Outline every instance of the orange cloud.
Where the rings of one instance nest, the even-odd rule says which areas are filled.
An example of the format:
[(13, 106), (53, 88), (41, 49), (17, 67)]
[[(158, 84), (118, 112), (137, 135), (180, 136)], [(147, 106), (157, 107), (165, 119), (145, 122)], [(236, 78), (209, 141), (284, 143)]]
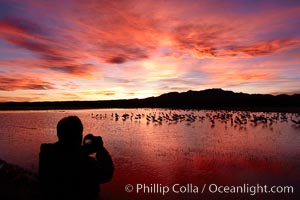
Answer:
[[(4, 10), (0, 5), (0, 23), (0, 61), (1, 73), (10, 75), (2, 75), (3, 79), (0, 90), (7, 91), (19, 91), (25, 89), (47, 92), (46, 87), (61, 98), (73, 99), (82, 99), (87, 98), (98, 99), (153, 96), (173, 90), (205, 89), (211, 87), (227, 87), (240, 85), (254, 88), (258, 91), (260, 87), (254, 85), (262, 83), (269, 86), (282, 81), (279, 85), (287, 90), (295, 91), (294, 85), (299, 85), (297, 71), (300, 40), (299, 33), (299, 6), (282, 5), (276, 4), (270, 5), (262, 1), (257, 5), (246, 3), (242, 5), (236, 2), (229, 1), (218, 3), (207, 1), (154, 1), (150, 0), (140, 1), (135, 0), (115, 1), (69, 1), (59, 4), (55, 1), (37, 1), (25, 0), (20, 3), (16, 2), (11, 10)], [(55, 94), (45, 93), (44, 98), (55, 99)], [(27, 84), (23, 79), (30, 80)]]
[(289, 39), (285, 39), (281, 40), (278, 39), (278, 40), (267, 41), (260, 44), (256, 44), (242, 47), (235, 47), (231, 49), (230, 50), (230, 51), (235, 52), (240, 55), (246, 54), (244, 55), (254, 56), (270, 54), (283, 49), (300, 45), (300, 40)]
[(24, 76), (12, 77), (8, 77), (0, 76), (0, 90), (6, 91), (25, 90), (48, 90), (55, 89), (54, 85), (53, 84), (42, 80), (38, 78), (33, 78)]
[[(34, 58), (26, 58), (10, 60), (1, 60), (0, 63), (6, 63), (10, 65), (15, 65), (26, 66), (32, 68), (42, 68), (59, 72), (69, 74), (76, 76), (85, 77), (90, 77), (97, 67), (91, 64), (83, 64), (79, 62), (85, 62), (85, 59), (78, 59), (80, 53), (73, 49), (67, 44), (65, 44), (66, 46), (61, 45), (59, 42), (52, 38), (48, 39), (49, 35), (45, 34), (44, 33), (39, 26), (22, 19), (15, 20), (8, 19), (0, 21), (0, 27), (2, 28), (0, 32), (0, 37), (2, 36), (6, 41), (12, 44), (27, 50), (31, 52), (38, 57)], [(25, 60), (28, 63), (20, 63)]]
[(212, 25), (184, 25), (177, 28), (174, 37), (174, 41), (178, 48), (182, 51), (189, 51), (197, 57), (200, 58), (221, 58), (257, 56), (271, 54), (277, 51), (288, 48), (295, 47), (300, 45), (300, 40), (296, 39), (289, 38), (283, 39), (266, 40), (259, 43), (254, 41), (254, 43), (241, 45), (242, 41), (241, 38), (243, 38), (241, 33), (239, 33), (239, 29), (222, 24), (214, 24)]

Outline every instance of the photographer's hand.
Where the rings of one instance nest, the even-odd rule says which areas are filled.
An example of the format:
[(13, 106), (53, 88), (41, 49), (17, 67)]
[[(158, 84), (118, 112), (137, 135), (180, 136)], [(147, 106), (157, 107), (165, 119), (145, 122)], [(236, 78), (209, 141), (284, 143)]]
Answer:
[(103, 147), (103, 143), (102, 138), (101, 136), (95, 136), (91, 134), (89, 134), (85, 136), (83, 142), (82, 151), (84, 155), (89, 155), (95, 153), (97, 153), (99, 150), (100, 152)]
[(98, 137), (94, 137), (94, 140), (92, 142), (96, 149), (96, 154), (99, 150), (100, 152), (103, 147), (103, 141), (101, 136), (96, 136)]

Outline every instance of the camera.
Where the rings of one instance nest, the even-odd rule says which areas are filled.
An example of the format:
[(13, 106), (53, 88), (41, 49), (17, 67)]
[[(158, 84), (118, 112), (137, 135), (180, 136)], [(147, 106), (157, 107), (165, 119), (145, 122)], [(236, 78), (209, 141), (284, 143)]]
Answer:
[(102, 138), (101, 136), (94, 136), (93, 134), (89, 134), (85, 136), (83, 140), (83, 145), (82, 147), (83, 153), (87, 154), (91, 154), (95, 153), (100, 149), (103, 147), (103, 143)]

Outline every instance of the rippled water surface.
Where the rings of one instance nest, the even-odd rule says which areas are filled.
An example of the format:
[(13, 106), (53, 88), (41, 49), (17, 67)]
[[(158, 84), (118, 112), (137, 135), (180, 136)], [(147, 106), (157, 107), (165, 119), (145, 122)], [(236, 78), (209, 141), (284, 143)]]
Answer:
[(300, 116), (296, 114), (284, 113), (264, 113), (184, 110), (146, 109), (101, 109), (97, 110), (38, 111), (0, 111), (0, 157), (8, 162), (17, 164), (33, 171), (37, 172), (39, 147), (41, 143), (50, 143), (56, 141), (56, 124), (63, 117), (70, 115), (76, 115), (80, 117), (84, 126), (84, 134), (92, 133), (103, 137), (104, 144), (111, 154), (116, 167), (113, 181), (102, 186), (102, 195), (107, 199), (120, 198), (124, 199), (135, 198), (178, 198), (183, 196), (193, 200), (201, 198), (200, 194), (170, 194), (164, 197), (160, 194), (146, 194), (126, 193), (124, 189), (126, 184), (159, 184), (171, 186), (176, 183), (184, 185), (191, 183), (198, 186), (211, 183), (235, 185), (246, 183), (253, 184), (261, 183), (271, 185), (293, 185), (299, 189), (300, 175), (300, 126), (296, 122), (300, 120)]

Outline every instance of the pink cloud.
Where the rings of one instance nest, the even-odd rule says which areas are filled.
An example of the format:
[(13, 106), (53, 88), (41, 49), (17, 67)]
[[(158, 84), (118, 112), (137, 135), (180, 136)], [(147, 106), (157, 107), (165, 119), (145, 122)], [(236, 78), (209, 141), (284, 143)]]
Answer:
[[(39, 56), (50, 65), (62, 62), (75, 62), (95, 57), (98, 61), (110, 64), (119, 64), (134, 60), (150, 59), (161, 44), (167, 43), (172, 52), (185, 51), (193, 53), (197, 58), (234, 57), (253, 56), (270, 54), (287, 47), (299, 46), (299, 40), (291, 38), (270, 38), (265, 40), (257, 39), (254, 32), (257, 27), (266, 26), (257, 20), (258, 17), (246, 16), (245, 19), (251, 22), (242, 24), (240, 20), (232, 21), (234, 14), (226, 18), (221, 18), (226, 12), (218, 10), (212, 10), (212, 5), (208, 3), (196, 3), (194, 7), (176, 0), (173, 5), (166, 3), (158, 3), (155, 7), (149, 0), (139, 4), (135, 1), (109, 2), (84, 2), (78, 1), (72, 5), (72, 9), (58, 9), (54, 4), (48, 3), (35, 5), (49, 15), (55, 11), (56, 15), (51, 15), (51, 19), (61, 23), (54, 27), (49, 25), (43, 28), (28, 21), (10, 20), (0, 22), (6, 31), (6, 41), (31, 51)], [(273, 18), (278, 17), (271, 10)], [(204, 11), (204, 15), (199, 15), (199, 11)], [(211, 13), (207, 12), (204, 8), (210, 9)], [(53, 32), (60, 33), (54, 36)], [(264, 23), (270, 23), (269, 19)], [(64, 28), (63, 24), (69, 25)], [(269, 32), (268, 27), (265, 32)], [(171, 11), (166, 11), (171, 8)]]
[(23, 76), (14, 77), (10, 77), (0, 76), (0, 90), (6, 91), (25, 90), (48, 90), (55, 89), (54, 85), (53, 84), (42, 80), (38, 78), (34, 78)]
[(282, 39), (284, 40), (276, 39), (278, 40), (267, 41), (260, 44), (256, 44), (242, 47), (236, 47), (231, 49), (230, 51), (236, 52), (239, 54), (243, 54), (251, 56), (255, 56), (262, 55), (271, 54), (277, 51), (284, 49), (293, 47), (298, 46), (300, 45), (300, 40), (288, 39)]
[[(49, 39), (47, 34), (42, 34), (41, 35), (42, 31), (35, 31), (42, 29), (27, 21), (21, 21), (24, 19), (14, 20), (7, 19), (0, 21), (0, 27), (3, 29), (0, 32), (0, 37), (2, 36), (6, 41), (12, 44), (27, 50), (33, 53), (38, 58), (26, 58), (10, 60), (1, 60), (0, 63), (10, 63), (10, 65), (15, 65), (26, 66), (32, 68), (42, 68), (58, 72), (70, 74), (76, 76), (85, 77), (90, 77), (97, 67), (96, 67), (91, 64), (81, 64), (80, 61), (84, 62), (84, 59), (80, 59), (79, 52), (73, 52), (71, 46), (69, 49), (66, 43), (66, 47), (55, 40)], [(26, 60), (28, 64), (20, 63), (20, 61), (23, 61)], [(100, 68), (97, 70), (101, 70)]]
[(196, 57), (201, 58), (219, 58), (242, 57), (266, 55), (271, 54), (277, 51), (298, 46), (300, 45), (300, 39), (294, 39), (290, 38), (282, 39), (267, 40), (259, 42), (254, 40), (250, 45), (249, 42), (243, 42), (241, 38), (243, 38), (241, 33), (238, 34), (239, 30), (229, 26), (220, 24), (216, 25), (186, 25), (177, 28), (174, 37), (174, 41), (178, 48), (182, 51), (188, 51), (195, 55)]
[(41, 39), (39, 35), (44, 34), (42, 30), (40, 29), (38, 25), (28, 20), (21, 19), (19, 18), (12, 17), (8, 18), (2, 19), (0, 21), (0, 34), (4, 37), (10, 38), (11, 37), (17, 37), (21, 38), (34, 39), (36, 40)]
[[(21, 90), (27, 88), (37, 90), (43, 90), (43, 85), (58, 89), (71, 88), (80, 92), (92, 88), (92, 91), (107, 91), (107, 93), (98, 93), (101, 97), (112, 96), (117, 98), (119, 92), (130, 94), (134, 91), (148, 91), (156, 94), (175, 89), (194, 89), (215, 86), (221, 87), (236, 84), (251, 84), (257, 82), (270, 83), (276, 79), (294, 81), (289, 76), (283, 77), (284, 73), (293, 73), (292, 67), (298, 66), (297, 62), (289, 63), (288, 58), (283, 52), (291, 55), (291, 51), (297, 60), (297, 50), (300, 44), (299, 29), (289, 23), (296, 23), (300, 16), (299, 7), (268, 5), (262, 2), (255, 6), (251, 3), (247, 9), (230, 1), (223, 2), (199, 1), (153, 1), (149, 0), (141, 1), (134, 0), (118, 1), (68, 1), (58, 5), (56, 1), (40, 1), (24, 0), (22, 4), (14, 2), (16, 7), (20, 7), (22, 13), (10, 12), (0, 19), (0, 42), (5, 45), (0, 51), (9, 57), (0, 59), (0, 65), (3, 72), (10, 71), (10, 76), (4, 76), (0, 90)], [(266, 62), (274, 55), (283, 57), (277, 62)], [(20, 80), (23, 76), (31, 80), (33, 85)], [(260, 59), (254, 63), (248, 61), (248, 59)], [(117, 88), (108, 91), (106, 87)], [(88, 94), (80, 93), (80, 98)], [(259, 67), (258, 62), (265, 66)], [(70, 85), (70, 81), (77, 84)], [(19, 78), (20, 72), (24, 75)]]

